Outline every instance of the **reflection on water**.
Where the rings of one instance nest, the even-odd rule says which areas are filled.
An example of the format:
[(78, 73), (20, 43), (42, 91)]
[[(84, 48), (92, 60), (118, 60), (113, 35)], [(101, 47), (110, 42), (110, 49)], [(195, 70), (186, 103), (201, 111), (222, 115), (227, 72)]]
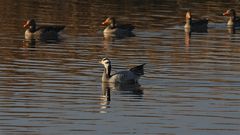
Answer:
[(108, 34), (110, 33), (105, 34), (107, 33), (103, 34), (104, 35), (104, 39), (108, 41), (112, 41), (126, 38), (131, 37), (135, 37), (135, 35), (132, 31), (131, 33), (126, 34), (128, 35), (118, 34)]
[(103, 97), (104, 95), (106, 97), (106, 101), (111, 101), (111, 91), (110, 93), (111, 90), (109, 86), (107, 85), (109, 84), (103, 83), (102, 84), (102, 91)]
[(137, 83), (135, 84), (127, 84), (111, 83), (102, 83), (102, 90), (104, 94), (102, 95), (106, 95), (107, 97), (108, 93), (109, 90), (114, 91), (118, 91), (123, 94), (125, 93), (126, 95), (126, 93), (129, 94), (133, 94), (141, 96), (143, 93), (143, 88), (141, 88), (141, 85)]
[(185, 30), (185, 45), (186, 49), (189, 49), (190, 45), (191, 33), (192, 32), (186, 32)]
[[(232, 135), (239, 134), (240, 118), (240, 101), (239, 97), (240, 79), (240, 51), (239, 46), (240, 36), (238, 28), (229, 30), (226, 26), (227, 20), (221, 16), (215, 15), (230, 7), (240, 12), (237, 1), (192, 1), (174, 0), (148, 1), (144, 0), (132, 1), (91, 1), (87, 0), (83, 1), (69, 0), (70, 1), (29, 0), (15, 1), (11, 0), (5, 1), (0, 0), (0, 14), (1, 18), (0, 26), (0, 133), (4, 135), (21, 134), (28, 135), (39, 134), (43, 135), (76, 134), (147, 134), (156, 135), (160, 134), (173, 135), (177, 134)], [(118, 71), (134, 65), (147, 63), (144, 76), (140, 80), (139, 85), (118, 85), (101, 83), (102, 66), (98, 64), (99, 58), (109, 56), (113, 61), (114, 70)], [(58, 42), (48, 43), (36, 41), (24, 42), (24, 30), (21, 23), (27, 18), (34, 18), (40, 23), (48, 23), (67, 26), (61, 34), (62, 40)], [(114, 16), (123, 22), (130, 22), (135, 26), (134, 37), (114, 38), (106, 39), (102, 33), (101, 21), (107, 16)], [(209, 17), (208, 31), (203, 33), (194, 31), (188, 32), (184, 31), (185, 12), (187, 8), (192, 8), (194, 16)]]
[(101, 105), (101, 109), (100, 113), (107, 113), (107, 110), (109, 107), (111, 99), (111, 92), (110, 87), (106, 87), (103, 83), (102, 86), (102, 96)]
[(228, 28), (228, 33), (231, 34), (235, 34), (236, 32), (235, 27), (228, 27), (227, 30)]
[(24, 39), (23, 44), (23, 48), (35, 48), (36, 41), (37, 40), (33, 39), (29, 41), (25, 41)]

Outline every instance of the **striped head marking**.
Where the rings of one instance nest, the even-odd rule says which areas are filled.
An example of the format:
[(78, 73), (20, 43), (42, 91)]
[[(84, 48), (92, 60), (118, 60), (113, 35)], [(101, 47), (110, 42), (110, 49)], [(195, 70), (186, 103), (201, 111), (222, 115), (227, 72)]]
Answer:
[(99, 62), (105, 66), (103, 67), (107, 67), (112, 64), (111, 63), (111, 62), (108, 58), (104, 58)]
[(102, 63), (104, 67), (104, 71), (108, 78), (110, 77), (111, 71), (111, 62), (108, 58), (104, 58), (100, 61), (101, 65)]

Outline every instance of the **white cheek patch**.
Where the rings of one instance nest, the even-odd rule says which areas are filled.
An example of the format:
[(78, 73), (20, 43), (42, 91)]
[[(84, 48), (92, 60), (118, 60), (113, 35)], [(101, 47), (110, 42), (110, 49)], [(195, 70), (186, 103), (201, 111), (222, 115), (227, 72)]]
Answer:
[(111, 65), (111, 61), (107, 58), (103, 58), (101, 61), (101, 62), (104, 66), (106, 68)]
[(109, 66), (110, 65), (110, 61), (108, 61), (104, 62), (104, 64), (105, 66)]
[(110, 62), (110, 60), (106, 58), (103, 58), (102, 61), (102, 63), (107, 64), (111, 63)]

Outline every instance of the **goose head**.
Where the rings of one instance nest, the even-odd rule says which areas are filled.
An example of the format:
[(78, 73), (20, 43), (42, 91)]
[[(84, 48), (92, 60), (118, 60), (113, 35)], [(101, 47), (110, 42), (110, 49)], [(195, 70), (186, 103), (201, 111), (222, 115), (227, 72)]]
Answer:
[(106, 75), (106, 78), (110, 79), (108, 78), (110, 78), (111, 70), (111, 63), (110, 59), (106, 58), (104, 58), (98, 63), (101, 63), (104, 67), (104, 73), (102, 73)]
[(189, 9), (186, 13), (186, 20), (191, 20), (192, 17), (191, 12)]
[(223, 13), (223, 16), (228, 16), (236, 18), (234, 17), (236, 17), (236, 13), (234, 9), (230, 9)]
[(34, 19), (30, 19), (28, 20), (27, 20), (25, 24), (22, 26), (27, 29), (28, 29), (32, 32), (35, 32), (36, 27), (36, 23)]
[(114, 17), (108, 17), (103, 23), (102, 21), (102, 25), (106, 26), (110, 26), (111, 28), (115, 28), (116, 26), (116, 21)]
[(226, 16), (230, 17), (229, 18), (227, 25), (230, 26), (234, 26), (235, 25), (236, 17), (236, 13), (234, 9), (230, 9), (228, 10), (221, 15)]
[(184, 27), (186, 28), (184, 29), (189, 29), (191, 27), (192, 19), (191, 11), (189, 9), (186, 13), (185, 19), (186, 17), (186, 22)]

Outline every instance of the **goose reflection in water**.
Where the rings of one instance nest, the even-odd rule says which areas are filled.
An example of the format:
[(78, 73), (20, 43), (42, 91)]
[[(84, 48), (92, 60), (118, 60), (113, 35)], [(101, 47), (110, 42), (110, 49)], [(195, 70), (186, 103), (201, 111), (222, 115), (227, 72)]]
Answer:
[(104, 40), (109, 41), (113, 41), (127, 38), (128, 37), (133, 37), (137, 36), (133, 33), (131, 32), (127, 35), (115, 34), (109, 33), (105, 33), (103, 34), (104, 38)]
[(107, 108), (110, 108), (109, 104), (110, 106), (111, 96), (110, 87), (108, 87), (103, 84), (102, 85), (102, 93), (100, 105), (101, 105), (100, 110), (101, 108), (100, 113), (107, 113)]
[(114, 83), (104, 83), (103, 81), (102, 86), (102, 93), (108, 100), (109, 102), (111, 99), (110, 100), (111, 96), (111, 92), (119, 92), (121, 94), (131, 94), (141, 96), (144, 94), (143, 91), (143, 89), (139, 83), (132, 84), (128, 84)]
[(35, 48), (36, 42), (36, 40), (34, 39), (30, 40), (24, 40), (23, 43), (23, 48)]
[(227, 27), (227, 32), (230, 34), (228, 36), (230, 41), (233, 42), (239, 42), (239, 35), (238, 31), (240, 30), (240, 26), (239, 28), (231, 27)]
[(133, 84), (128, 84), (114, 83), (110, 83), (102, 82), (102, 93), (100, 105), (101, 105), (99, 113), (105, 113), (109, 112), (106, 110), (112, 106), (110, 106), (111, 98), (111, 93), (114, 92), (120, 92), (120, 94), (122, 94), (135, 95), (133, 96), (135, 99), (137, 94), (137, 98), (142, 97), (143, 93), (143, 89), (142, 89), (140, 84), (137, 83)]
[[(143, 94), (143, 90), (138, 83), (136, 84), (125, 84), (113, 83), (109, 83), (103, 82), (102, 85), (102, 93), (100, 105), (101, 105), (100, 109), (101, 109), (99, 113), (107, 113), (108, 108), (112, 107), (110, 106), (111, 98), (111, 92), (120, 92), (122, 94), (131, 94), (136, 95), (141, 98)], [(136, 98), (136, 96), (133, 97)]]
[(235, 27), (228, 27), (227, 29), (229, 34), (235, 34), (236, 32), (236, 31)]
[(104, 98), (105, 101), (111, 101), (111, 96), (110, 87), (107, 87), (109, 86), (105, 83), (102, 83), (102, 94)]

